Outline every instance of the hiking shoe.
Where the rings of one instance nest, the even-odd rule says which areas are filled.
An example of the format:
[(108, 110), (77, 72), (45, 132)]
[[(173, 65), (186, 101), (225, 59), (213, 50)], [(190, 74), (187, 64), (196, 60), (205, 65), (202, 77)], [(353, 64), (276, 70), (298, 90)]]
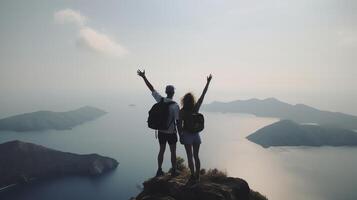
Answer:
[(179, 175), (180, 173), (176, 171), (178, 170), (171, 170), (170, 174), (171, 172), (171, 177), (175, 177)]
[(198, 173), (196, 173), (194, 177), (196, 182), (200, 182), (200, 174)]
[(189, 182), (193, 182), (197, 179), (196, 178), (192, 173), (188, 181)]
[(159, 177), (164, 175), (164, 173), (161, 168), (159, 168), (156, 173), (156, 176), (154, 177)]

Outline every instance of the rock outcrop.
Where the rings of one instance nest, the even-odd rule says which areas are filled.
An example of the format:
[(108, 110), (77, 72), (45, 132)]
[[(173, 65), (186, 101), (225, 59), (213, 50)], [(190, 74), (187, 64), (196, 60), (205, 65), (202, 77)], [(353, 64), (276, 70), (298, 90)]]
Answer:
[(40, 131), (52, 129), (55, 130), (67, 130), (88, 121), (93, 120), (107, 113), (106, 112), (97, 108), (86, 106), (75, 110), (64, 112), (43, 111), (39, 111), (30, 113), (26, 113), (5, 118), (0, 120), (0, 130), (5, 130), (22, 132), (29, 131)]
[(102, 156), (95, 154), (81, 155), (54, 150), (38, 145), (30, 143), (27, 143), (16, 140), (0, 144), (0, 188), (10, 185), (27, 182), (36, 179), (52, 178), (57, 177), (70, 175), (91, 176), (99, 175), (114, 169), (118, 166), (118, 162), (111, 158)]
[(266, 200), (266, 198), (258, 193), (251, 190), (247, 182), (242, 179), (223, 176), (212, 176), (208, 174), (202, 175), (200, 181), (189, 181), (185, 172), (184, 175), (180, 175), (176, 177), (172, 177), (168, 174), (162, 177), (152, 178), (143, 183), (143, 191), (133, 200)]

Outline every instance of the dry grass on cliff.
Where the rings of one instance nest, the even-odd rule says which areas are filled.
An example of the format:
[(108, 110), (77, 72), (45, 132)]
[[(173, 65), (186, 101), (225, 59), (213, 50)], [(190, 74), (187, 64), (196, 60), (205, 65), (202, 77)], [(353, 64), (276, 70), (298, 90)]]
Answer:
[[(224, 171), (219, 170), (215, 168), (214, 169), (210, 169), (206, 170), (207, 169), (201, 169), (200, 172), (201, 178), (210, 179), (208, 180), (217, 179), (222, 179), (227, 177), (227, 173)], [(177, 157), (177, 168), (180, 172), (181, 176), (187, 177), (185, 176), (190, 176), (190, 171), (186, 165), (185, 164), (185, 160), (181, 157)]]
[[(222, 171), (218, 169), (214, 168), (215, 169), (211, 169), (205, 170), (207, 169), (201, 169), (200, 173), (201, 175), (201, 180), (225, 180), (223, 179), (227, 178), (227, 173), (226, 171)], [(190, 175), (190, 171), (186, 165), (185, 166), (185, 161), (182, 157), (178, 157), (177, 160), (177, 168), (180, 172), (180, 176), (184, 178), (184, 179), (189, 177)], [(249, 198), (249, 200), (268, 200), (265, 196), (253, 190), (251, 190)]]

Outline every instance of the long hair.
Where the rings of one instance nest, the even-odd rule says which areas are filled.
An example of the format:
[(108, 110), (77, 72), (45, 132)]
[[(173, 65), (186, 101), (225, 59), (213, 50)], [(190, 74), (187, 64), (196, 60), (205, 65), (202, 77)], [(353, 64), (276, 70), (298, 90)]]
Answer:
[(182, 109), (186, 111), (192, 111), (196, 103), (196, 101), (194, 95), (190, 92), (188, 93), (186, 93), (181, 100)]

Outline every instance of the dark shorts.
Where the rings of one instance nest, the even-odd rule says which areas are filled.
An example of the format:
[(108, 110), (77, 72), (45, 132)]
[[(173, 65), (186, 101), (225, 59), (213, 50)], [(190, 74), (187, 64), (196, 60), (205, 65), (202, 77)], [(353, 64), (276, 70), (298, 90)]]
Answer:
[(184, 131), (182, 137), (182, 144), (187, 144), (191, 145), (196, 144), (201, 144), (201, 142), (200, 133), (191, 133)]
[(160, 144), (166, 144), (166, 142), (170, 145), (176, 144), (178, 140), (177, 135), (176, 133), (169, 134), (167, 133), (163, 133), (159, 131), (158, 134), (158, 139)]

